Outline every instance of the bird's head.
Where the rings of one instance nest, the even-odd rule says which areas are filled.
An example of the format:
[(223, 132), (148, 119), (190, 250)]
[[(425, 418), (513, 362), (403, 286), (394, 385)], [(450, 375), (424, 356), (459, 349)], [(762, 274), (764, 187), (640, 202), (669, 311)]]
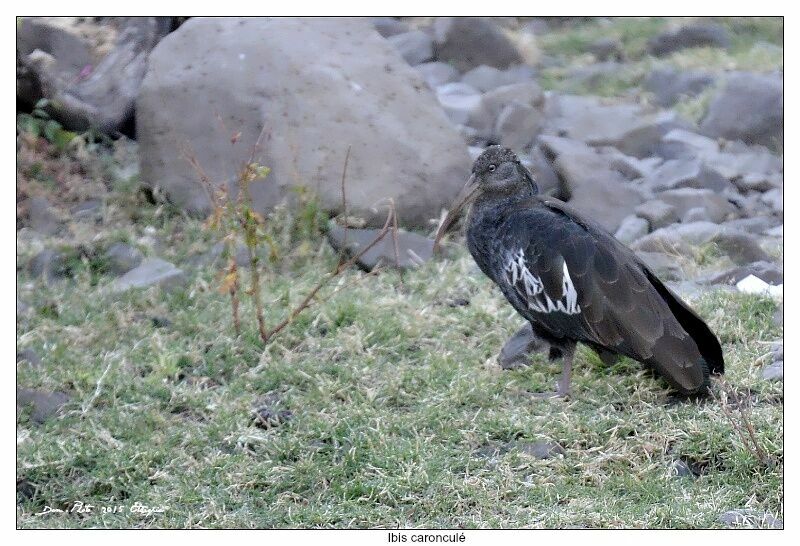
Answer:
[(454, 202), (437, 232), (433, 249), (437, 248), (440, 240), (455, 220), (462, 209), (481, 196), (502, 198), (518, 196), (523, 197), (538, 193), (538, 189), (528, 170), (523, 166), (514, 152), (507, 148), (499, 146), (490, 146), (474, 162), (471, 174), (464, 187)]

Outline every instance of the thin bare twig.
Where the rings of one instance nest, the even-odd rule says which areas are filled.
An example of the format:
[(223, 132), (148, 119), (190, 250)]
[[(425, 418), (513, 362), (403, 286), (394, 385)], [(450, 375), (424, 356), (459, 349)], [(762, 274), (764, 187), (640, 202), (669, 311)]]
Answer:
[(347, 244), (348, 234), (348, 211), (346, 195), (346, 186), (345, 182), (351, 149), (349, 145), (345, 157), (341, 180), (341, 188), (342, 204), (344, 219), (344, 230), (343, 241), (340, 252), (339, 263), (340, 264), (344, 261)]
[[(754, 430), (748, 416), (743, 409), (741, 403), (737, 404), (741, 422), (738, 422), (730, 408), (727, 401), (732, 391), (724, 381), (720, 381), (720, 385), (725, 395), (724, 400), (711, 391), (714, 398), (719, 404), (725, 416), (739, 436), (745, 448), (752, 453), (761, 464), (766, 466), (770, 464), (770, 459), (757, 440)], [(744, 434), (747, 430), (747, 435)]]
[(266, 338), (265, 343), (291, 323), (293, 319), (309, 306), (316, 294), (334, 278), (353, 265), (365, 254), (385, 237), (390, 230), (395, 213), (392, 205), (384, 225), (374, 239), (356, 254), (344, 263), (340, 263), (332, 272), (328, 274), (316, 285), (311, 290), (301, 302), (291, 311), (287, 317), (266, 333)]

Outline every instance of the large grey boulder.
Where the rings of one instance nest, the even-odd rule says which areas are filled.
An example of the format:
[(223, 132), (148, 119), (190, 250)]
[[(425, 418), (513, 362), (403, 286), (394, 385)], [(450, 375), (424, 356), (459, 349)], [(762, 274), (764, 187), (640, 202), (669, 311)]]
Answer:
[(725, 138), (731, 140), (740, 140), (748, 144), (760, 144), (774, 147), (782, 144), (783, 136), (783, 79), (779, 76), (739, 73), (729, 77), (723, 90), (712, 100), (707, 113), (700, 126), (700, 131), (708, 136)]
[(448, 62), (461, 71), (465, 72), (480, 65), (485, 65), (497, 68), (508, 68), (511, 64), (523, 63), (523, 58), (512, 42), (508, 39), (497, 24), (490, 19), (475, 17), (439, 17), (434, 23), (434, 46), (437, 59)]
[(133, 113), (135, 100), (146, 69), (148, 56), (160, 39), (169, 32), (171, 21), (170, 17), (124, 17), (110, 18), (99, 26), (108, 28), (93, 29), (93, 32), (104, 32), (113, 37), (113, 47), (94, 51), (81, 34), (81, 27), (71, 28), (68, 21), (44, 17), (21, 19), (17, 35), (18, 82), (17, 94), (24, 100), (32, 103), (43, 97), (51, 100), (50, 114), (70, 129), (83, 130), (93, 127), (109, 133), (120, 129), (122, 125)]
[[(172, 201), (188, 211), (206, 213), (210, 200), (184, 155), (193, 154), (212, 182), (230, 184), (242, 164), (248, 161), (255, 147), (255, 160), (273, 169), (267, 179), (256, 180), (250, 187), (257, 210), (264, 212), (293, 194), (292, 187), (305, 186), (318, 194), (326, 211), (341, 212), (341, 176), (346, 150), (351, 148), (347, 180), (348, 211), (367, 219), (369, 225), (382, 225), (386, 212), (377, 206), (393, 198), (403, 225), (425, 227), (454, 198), (467, 176), (470, 162), (466, 146), (417, 72), (373, 28), (367, 19), (313, 18), (246, 19), (242, 18), (209, 19), (193, 18), (163, 40), (152, 53), (137, 105), (137, 126), (144, 182), (163, 187)], [(238, 135), (237, 144), (231, 145), (232, 136)]]

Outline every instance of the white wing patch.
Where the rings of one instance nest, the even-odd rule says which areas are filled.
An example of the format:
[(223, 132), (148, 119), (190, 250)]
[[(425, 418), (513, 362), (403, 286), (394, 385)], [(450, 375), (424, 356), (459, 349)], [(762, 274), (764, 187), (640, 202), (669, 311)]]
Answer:
[(567, 265), (564, 260), (562, 274), (562, 296), (554, 302), (544, 291), (544, 286), (540, 278), (532, 274), (526, 265), (524, 252), (521, 248), (516, 254), (509, 254), (504, 270), (508, 282), (518, 290), (525, 298), (530, 309), (542, 313), (560, 312), (571, 315), (580, 313), (581, 309), (577, 301), (577, 292), (571, 279)]

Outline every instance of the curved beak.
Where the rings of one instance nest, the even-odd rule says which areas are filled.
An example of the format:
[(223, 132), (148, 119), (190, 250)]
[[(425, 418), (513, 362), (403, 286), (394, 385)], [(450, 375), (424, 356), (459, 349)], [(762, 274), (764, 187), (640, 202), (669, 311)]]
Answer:
[(452, 205), (448, 213), (438, 228), (433, 245), (433, 253), (435, 254), (438, 249), (440, 241), (457, 218), (461, 210), (478, 196), (480, 187), (477, 181), (476, 175), (473, 173), (469, 178)]

